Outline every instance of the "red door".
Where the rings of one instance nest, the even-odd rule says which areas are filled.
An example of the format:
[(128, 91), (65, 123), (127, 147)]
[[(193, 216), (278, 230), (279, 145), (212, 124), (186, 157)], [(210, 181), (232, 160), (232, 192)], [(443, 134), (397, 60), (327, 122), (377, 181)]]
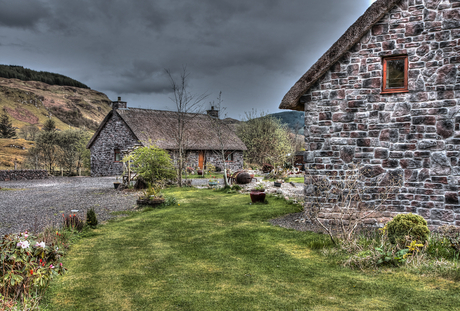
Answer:
[(199, 151), (198, 167), (201, 169), (205, 168), (204, 167), (204, 151)]

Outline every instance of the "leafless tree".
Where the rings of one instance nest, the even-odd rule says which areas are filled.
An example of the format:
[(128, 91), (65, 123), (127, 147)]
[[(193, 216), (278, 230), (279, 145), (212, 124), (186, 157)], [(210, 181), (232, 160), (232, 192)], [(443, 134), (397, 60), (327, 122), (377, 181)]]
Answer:
[[(219, 117), (208, 116), (210, 120), (212, 128), (217, 137), (220, 149), (213, 151), (220, 157), (223, 166), (224, 180), (225, 187), (228, 187), (229, 185), (227, 177), (227, 157), (234, 150), (230, 150), (229, 147), (233, 143), (232, 138), (227, 134), (232, 131), (228, 124), (220, 120), (227, 116), (225, 112), (226, 108), (222, 106), (222, 93), (220, 91), (216, 102), (212, 101), (211, 106), (216, 108), (219, 112)], [(233, 137), (237, 136), (232, 136)]]
[(189, 74), (184, 66), (179, 78), (178, 80), (174, 78), (170, 70), (166, 69), (165, 71), (170, 81), (172, 93), (172, 97), (170, 98), (174, 103), (176, 107), (175, 116), (177, 123), (171, 134), (176, 145), (177, 165), (178, 172), (177, 173), (179, 186), (182, 187), (182, 174), (186, 160), (187, 149), (191, 146), (195, 137), (189, 133), (189, 126), (193, 120), (201, 110), (203, 102), (208, 95), (203, 93), (198, 95), (189, 92), (188, 86)]
[(306, 180), (306, 202), (304, 208), (306, 218), (326, 231), (333, 243), (337, 244), (336, 237), (338, 236), (345, 241), (351, 241), (357, 229), (364, 226), (365, 221), (370, 218), (376, 218), (390, 200), (394, 200), (402, 184), (401, 172), (396, 170), (377, 176), (370, 166), (362, 166), (351, 163), (342, 173), (333, 172), (329, 174), (324, 174), (312, 167), (307, 171)]

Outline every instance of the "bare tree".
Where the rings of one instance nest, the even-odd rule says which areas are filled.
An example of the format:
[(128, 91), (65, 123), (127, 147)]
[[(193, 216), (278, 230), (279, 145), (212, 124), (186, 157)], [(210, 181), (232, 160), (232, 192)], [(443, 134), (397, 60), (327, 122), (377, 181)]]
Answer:
[(203, 102), (208, 95), (206, 94), (201, 94), (197, 95), (189, 92), (188, 87), (189, 74), (186, 69), (186, 67), (184, 67), (178, 80), (175, 79), (169, 69), (164, 70), (169, 78), (172, 91), (172, 95), (171, 99), (176, 105), (175, 117), (177, 121), (172, 133), (170, 133), (176, 146), (178, 183), (181, 188), (182, 186), (182, 173), (184, 169), (187, 149), (191, 146), (195, 137), (189, 133), (190, 125), (193, 120), (201, 110)]
[(337, 244), (336, 235), (347, 241), (351, 241), (356, 230), (364, 226), (366, 220), (370, 218), (377, 218), (390, 200), (394, 200), (402, 184), (402, 173), (397, 170), (381, 174), (377, 172), (370, 166), (362, 166), (352, 163), (340, 174), (333, 172), (329, 174), (322, 173), (311, 166), (307, 172), (306, 178), (306, 200), (304, 208), (306, 218), (326, 231), (333, 243)]
[(219, 111), (220, 116), (216, 117), (208, 116), (210, 120), (212, 129), (217, 137), (220, 149), (213, 151), (218, 154), (222, 162), (224, 175), (224, 181), (225, 187), (228, 187), (229, 185), (227, 177), (227, 156), (231, 154), (235, 150), (230, 150), (229, 146), (231, 146), (233, 142), (232, 137), (237, 137), (235, 136), (229, 137), (231, 136), (227, 134), (232, 131), (228, 124), (224, 123), (220, 118), (226, 117), (225, 112), (226, 108), (222, 106), (222, 93), (220, 91), (216, 102), (212, 101), (211, 105), (214, 109), (214, 106), (218, 112)]

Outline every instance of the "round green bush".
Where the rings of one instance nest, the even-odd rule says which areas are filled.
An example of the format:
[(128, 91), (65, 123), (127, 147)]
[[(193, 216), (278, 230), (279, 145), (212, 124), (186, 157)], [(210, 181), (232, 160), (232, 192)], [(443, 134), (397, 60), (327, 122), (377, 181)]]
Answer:
[(410, 213), (408, 214), (400, 214), (395, 217), (391, 221), (387, 223), (388, 237), (392, 244), (401, 244), (405, 243), (405, 237), (409, 235), (411, 239), (421, 243), (425, 243), (429, 236), (430, 232), (427, 226), (427, 222), (424, 218), (420, 216), (415, 214)]

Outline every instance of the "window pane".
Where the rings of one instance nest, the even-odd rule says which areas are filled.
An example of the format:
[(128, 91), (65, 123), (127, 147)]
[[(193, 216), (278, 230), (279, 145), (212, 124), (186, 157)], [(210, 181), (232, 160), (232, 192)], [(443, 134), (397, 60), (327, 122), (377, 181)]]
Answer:
[(405, 63), (405, 59), (396, 59), (394, 60), (387, 60), (387, 68), (386, 87), (389, 88), (404, 88), (404, 83)]

